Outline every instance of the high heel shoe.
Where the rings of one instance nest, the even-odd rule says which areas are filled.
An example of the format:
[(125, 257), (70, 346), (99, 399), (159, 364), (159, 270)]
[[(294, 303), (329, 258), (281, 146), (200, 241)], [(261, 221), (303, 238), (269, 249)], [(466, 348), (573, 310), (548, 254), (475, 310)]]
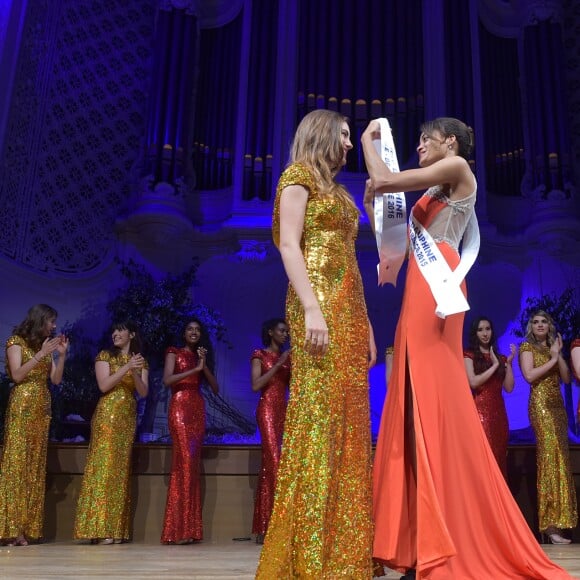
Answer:
[(112, 538), (103, 538), (105, 539), (100, 539), (98, 543), (101, 545), (110, 545), (114, 543), (114, 539)]
[(27, 540), (24, 536), (20, 536), (18, 537), (13, 539), (9, 541), (6, 545), (11, 547), (18, 546), (28, 546), (29, 544)]
[(567, 545), (571, 543), (571, 540), (562, 536), (560, 533), (552, 533), (547, 536), (551, 544), (560, 545)]
[(2, 541), (1, 545), (8, 547), (23, 546), (27, 546), (28, 544), (24, 538), (20, 537), (18, 538), (13, 538), (5, 540)]

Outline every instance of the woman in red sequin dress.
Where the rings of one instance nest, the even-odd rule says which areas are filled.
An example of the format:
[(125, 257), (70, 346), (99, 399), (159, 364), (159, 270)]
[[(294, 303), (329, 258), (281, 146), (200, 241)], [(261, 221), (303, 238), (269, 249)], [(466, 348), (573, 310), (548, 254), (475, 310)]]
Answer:
[(469, 383), (474, 395), (474, 399), (481, 422), (493, 453), (504, 476), (507, 480), (507, 468), (506, 461), (509, 432), (509, 424), (502, 393), (504, 388), (508, 393), (512, 391), (514, 386), (514, 378), (512, 368), (512, 363), (516, 350), (515, 345), (510, 345), (510, 353), (508, 357), (498, 353), (495, 334), (492, 323), (487, 317), (478, 317), (472, 324), (469, 337), (470, 349), (464, 351), (464, 359)]
[(208, 365), (208, 356), (211, 352), (211, 345), (200, 320), (192, 319), (187, 323), (184, 332), (185, 347), (169, 347), (166, 352), (163, 381), (166, 386), (171, 388), (172, 394), (169, 409), (168, 423), (173, 445), (172, 462), (161, 543), (190, 544), (203, 538), (202, 506), (200, 484), (201, 453), (205, 429), (205, 405), (200, 389), (202, 379), (206, 380), (213, 392), (217, 394), (219, 389), (217, 381)]
[(252, 529), (252, 533), (256, 534), (256, 542), (262, 544), (269, 522), (273, 505), (277, 471), (280, 458), (282, 439), (287, 403), (287, 395), (290, 378), (290, 363), (289, 350), (282, 352), (282, 348), (288, 337), (288, 327), (283, 319), (277, 318), (264, 322), (262, 329), (262, 341), (265, 348), (256, 350), (252, 353), (251, 362), (252, 389), (261, 393), (256, 413), (258, 427), (261, 435), (262, 447), (261, 467), (259, 473)]

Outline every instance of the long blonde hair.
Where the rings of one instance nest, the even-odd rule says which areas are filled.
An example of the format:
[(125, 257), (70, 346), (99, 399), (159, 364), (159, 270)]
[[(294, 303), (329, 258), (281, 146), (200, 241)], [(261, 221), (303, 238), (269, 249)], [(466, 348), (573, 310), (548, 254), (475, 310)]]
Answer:
[(319, 109), (307, 114), (299, 124), (295, 134), (290, 153), (289, 164), (299, 163), (307, 167), (313, 174), (321, 195), (326, 196), (336, 196), (355, 208), (356, 206), (352, 197), (343, 186), (335, 181), (335, 176), (341, 168), (344, 152), (341, 136), (343, 123), (349, 121), (346, 117), (334, 111)]
[(548, 335), (546, 341), (547, 346), (549, 347), (555, 342), (557, 334), (555, 325), (553, 319), (550, 314), (543, 310), (536, 310), (529, 319), (527, 324), (526, 331), (526, 338), (529, 343), (533, 345), (540, 345), (533, 332), (533, 328), (532, 323), (533, 319), (538, 316), (544, 317), (548, 322)]

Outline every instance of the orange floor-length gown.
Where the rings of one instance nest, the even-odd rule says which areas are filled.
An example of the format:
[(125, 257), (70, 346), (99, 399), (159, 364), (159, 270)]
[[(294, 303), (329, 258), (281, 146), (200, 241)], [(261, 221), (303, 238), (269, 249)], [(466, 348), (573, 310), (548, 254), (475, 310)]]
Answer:
[[(412, 255), (407, 272), (405, 293), (395, 340), (393, 370), (383, 413), (374, 463), (374, 508), (375, 534), (373, 555), (388, 566), (401, 571), (416, 567), (418, 579), (439, 580), (489, 580), (534, 579), (557, 580), (571, 578), (568, 574), (549, 560), (537, 542), (514, 500), (489, 446), (475, 407), (464, 367), (462, 344), (463, 313), (441, 319), (436, 316), (433, 296)], [(451, 215), (451, 225), (455, 216), (471, 210), (465, 201), (454, 204), (433, 187), (418, 201), (413, 210), (415, 218), (428, 229), (439, 212), (444, 211)], [(459, 255), (448, 243), (438, 241), (437, 246), (453, 270), (458, 265)]]

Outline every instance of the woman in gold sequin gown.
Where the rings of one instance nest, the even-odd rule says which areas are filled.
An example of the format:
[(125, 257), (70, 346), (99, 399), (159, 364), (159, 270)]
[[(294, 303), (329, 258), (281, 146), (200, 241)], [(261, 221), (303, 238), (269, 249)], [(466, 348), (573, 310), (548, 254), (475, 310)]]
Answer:
[(91, 439), (77, 507), (74, 531), (74, 539), (87, 539), (104, 544), (120, 543), (130, 538), (129, 520), (131, 507), (130, 488), (130, 461), (136, 426), (136, 404), (135, 393), (144, 398), (148, 391), (148, 366), (140, 352), (141, 348), (137, 327), (133, 322), (115, 323), (112, 328), (113, 349), (100, 351), (96, 358), (95, 371), (98, 385), (103, 395), (99, 401), (91, 422)]
[(464, 360), (469, 384), (473, 392), (475, 405), (482, 425), (493, 453), (504, 476), (507, 481), (507, 451), (509, 435), (509, 423), (503, 396), (503, 390), (509, 393), (513, 391), (514, 383), (512, 363), (516, 350), (515, 344), (510, 345), (510, 353), (507, 357), (498, 352), (496, 339), (492, 323), (487, 317), (478, 317), (472, 323), (469, 336), (469, 348), (464, 351)]
[(529, 402), (529, 415), (536, 437), (537, 485), (539, 528), (553, 544), (567, 544), (571, 541), (562, 535), (561, 530), (575, 527), (577, 523), (577, 504), (575, 487), (571, 471), (567, 431), (567, 417), (560, 389), (560, 381), (570, 382), (570, 371), (562, 355), (562, 339), (556, 332), (552, 318), (548, 313), (540, 310), (531, 317), (527, 326), (526, 341), (520, 345), (520, 364), (523, 376), (531, 386)]
[[(61, 383), (68, 342), (62, 335), (50, 338), (56, 327), (56, 309), (40, 303), (29, 310), (26, 319), (13, 330), (13, 334), (6, 342), (7, 370), (15, 385), (11, 391), (5, 423), (4, 450), (0, 467), (0, 542), (12, 545), (27, 545), (29, 540), (36, 540), (43, 536), (44, 505), (46, 473), (46, 460), (51, 403), (47, 381), (57, 384)], [(54, 353), (58, 354), (58, 359), (53, 358)]]
[(274, 504), (256, 577), (265, 580), (292, 578), (337, 578), (366, 579), (372, 576), (371, 544), (372, 539), (370, 470), (370, 428), (367, 367), (370, 348), (372, 362), (376, 359), (354, 247), (359, 215), (352, 198), (335, 180), (335, 175), (346, 162), (346, 153), (352, 148), (349, 129), (344, 117), (332, 111), (318, 110), (308, 114), (298, 126), (291, 152), (291, 162), (279, 180), (273, 215), (273, 238), (279, 249), (290, 282), (286, 305), (286, 319), (289, 324), (292, 348), (290, 392)]

